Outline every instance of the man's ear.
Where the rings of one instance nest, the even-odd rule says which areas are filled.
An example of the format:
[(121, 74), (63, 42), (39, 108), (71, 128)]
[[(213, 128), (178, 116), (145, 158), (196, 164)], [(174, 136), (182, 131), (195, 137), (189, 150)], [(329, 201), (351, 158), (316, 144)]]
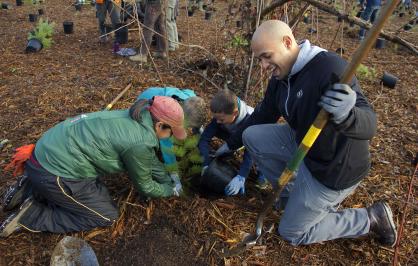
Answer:
[(288, 36), (283, 36), (283, 43), (286, 48), (289, 49), (291, 48), (293, 44), (292, 43), (292, 39)]
[(234, 108), (233, 114), (234, 116), (238, 116), (239, 112), (238, 108), (236, 108), (235, 110)]

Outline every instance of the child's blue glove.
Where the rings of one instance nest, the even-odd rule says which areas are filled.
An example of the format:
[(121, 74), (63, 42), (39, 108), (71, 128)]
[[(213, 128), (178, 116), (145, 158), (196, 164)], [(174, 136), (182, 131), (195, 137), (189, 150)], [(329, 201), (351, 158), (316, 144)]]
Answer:
[(242, 195), (246, 194), (245, 193), (245, 177), (238, 175), (236, 176), (235, 176), (225, 188), (225, 195), (229, 196), (238, 194), (239, 193)]

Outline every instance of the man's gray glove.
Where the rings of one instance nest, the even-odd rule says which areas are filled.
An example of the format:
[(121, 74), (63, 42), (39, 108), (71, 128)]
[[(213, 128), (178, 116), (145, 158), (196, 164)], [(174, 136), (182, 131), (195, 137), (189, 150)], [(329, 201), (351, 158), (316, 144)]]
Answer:
[(215, 152), (214, 156), (217, 157), (221, 156), (222, 155), (231, 151), (228, 146), (227, 143), (225, 143)]
[(331, 88), (325, 92), (323, 96), (322, 95), (318, 104), (326, 111), (332, 115), (330, 119), (335, 123), (338, 124), (342, 123), (349, 115), (356, 102), (356, 93), (352, 90), (350, 86), (346, 84), (334, 84)]

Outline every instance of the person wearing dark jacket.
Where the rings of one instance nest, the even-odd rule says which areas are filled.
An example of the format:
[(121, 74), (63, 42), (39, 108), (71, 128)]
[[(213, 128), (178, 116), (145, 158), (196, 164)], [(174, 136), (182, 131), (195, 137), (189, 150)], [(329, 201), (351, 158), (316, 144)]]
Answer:
[[(217, 92), (210, 103), (210, 109), (213, 115), (213, 118), (205, 128), (200, 138), (198, 146), (200, 152), (203, 158), (203, 164), (202, 175), (204, 175), (211, 161), (210, 152), (210, 143), (214, 137), (224, 140), (228, 139), (250, 115), (254, 109), (248, 105), (228, 89), (224, 89)], [(248, 152), (244, 151), (243, 159), (238, 173), (229, 183), (225, 188), (225, 193), (228, 197), (240, 193), (241, 195), (245, 194), (245, 181), (250, 171), (252, 165), (252, 161)], [(215, 157), (219, 154), (224, 153), (221, 146), (215, 153)], [(259, 183), (264, 182), (264, 177), (260, 174), (259, 179)]]
[[(376, 234), (378, 241), (382, 244), (393, 246), (396, 240), (396, 232), (391, 210), (387, 203), (380, 201), (367, 208), (337, 209), (338, 205), (357, 188), (360, 182), (368, 173), (370, 166), (369, 141), (376, 133), (376, 115), (361, 90), (357, 79), (353, 78), (349, 85), (337, 83), (347, 65), (346, 61), (335, 54), (310, 44), (308, 39), (298, 45), (289, 26), (281, 21), (272, 20), (263, 23), (255, 32), (251, 44), (253, 52), (260, 59), (262, 68), (272, 71), (272, 76), (263, 100), (257, 106), (252, 114), (226, 142), (224, 150), (236, 149), (244, 143), (253, 159), (267, 179), (277, 188), (277, 180), (313, 122), (321, 107), (330, 114), (330, 119), (298, 169), (293, 182), (289, 183), (281, 196), (286, 205), (279, 226), (279, 234), (293, 245), (305, 245), (340, 238), (355, 238), (371, 233)], [(283, 124), (275, 123), (281, 116), (287, 121)]]

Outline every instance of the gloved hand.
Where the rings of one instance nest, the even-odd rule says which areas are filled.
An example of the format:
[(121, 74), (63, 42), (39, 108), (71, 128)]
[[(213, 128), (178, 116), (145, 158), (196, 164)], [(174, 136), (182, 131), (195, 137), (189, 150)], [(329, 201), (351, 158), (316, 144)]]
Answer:
[(326, 111), (332, 115), (330, 119), (337, 124), (341, 123), (349, 116), (350, 112), (354, 106), (356, 101), (356, 93), (352, 90), (350, 86), (345, 84), (334, 84), (331, 89), (327, 90), (321, 98), (318, 104)]
[(217, 157), (222, 155), (231, 151), (228, 146), (227, 143), (225, 143), (215, 152), (214, 156)]
[(239, 193), (242, 195), (246, 194), (245, 193), (245, 177), (238, 175), (236, 176), (235, 176), (225, 188), (225, 195), (229, 196), (238, 194)]
[(175, 186), (173, 188), (173, 195), (179, 197), (183, 190), (182, 189), (182, 185), (180, 184), (175, 184)]
[(201, 176), (205, 175), (206, 172), (208, 168), (207, 164), (206, 166), (203, 166), (201, 172)]
[(182, 185), (179, 177), (177, 173), (171, 173), (170, 176), (175, 185), (173, 189), (173, 195), (178, 196), (182, 193)]

